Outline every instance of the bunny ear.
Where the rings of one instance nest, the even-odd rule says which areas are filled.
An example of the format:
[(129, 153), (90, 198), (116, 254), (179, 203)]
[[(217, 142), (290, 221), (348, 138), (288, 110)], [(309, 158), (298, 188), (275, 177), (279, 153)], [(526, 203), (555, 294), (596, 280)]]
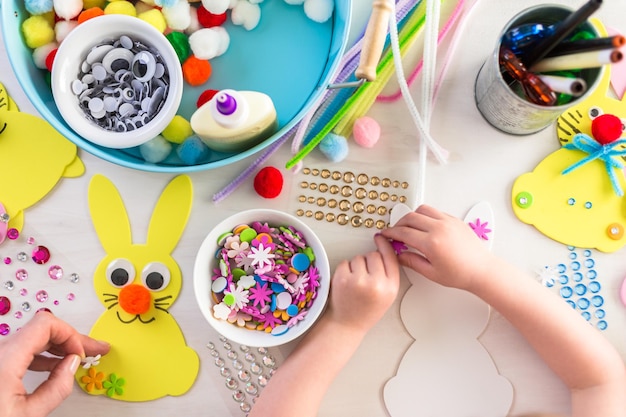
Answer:
[(126, 246), (131, 244), (131, 229), (127, 213), (121, 197), (118, 191), (111, 181), (102, 175), (94, 175), (90, 182), (88, 193), (88, 199), (89, 207), (93, 224), (100, 241), (106, 252), (109, 253), (122, 246)]
[(192, 205), (193, 193), (191, 179), (184, 174), (173, 179), (167, 186), (161, 195), (157, 203), (152, 216), (149, 227), (147, 241), (148, 246), (153, 247), (157, 247), (167, 253), (171, 253), (176, 246), (184, 230), (190, 214)]

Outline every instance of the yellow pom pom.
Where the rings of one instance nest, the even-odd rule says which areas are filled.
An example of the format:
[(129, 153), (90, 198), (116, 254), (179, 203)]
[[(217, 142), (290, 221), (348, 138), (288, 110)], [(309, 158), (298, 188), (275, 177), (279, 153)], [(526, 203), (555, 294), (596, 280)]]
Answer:
[(111, 2), (104, 8), (105, 15), (114, 14), (119, 14), (133, 16), (133, 17), (137, 16), (136, 10), (134, 5), (131, 2), (124, 0), (117, 1)]
[(103, 9), (104, 9), (106, 2), (106, 0), (83, 0), (83, 9), (86, 10), (91, 8), (96, 7)]
[(53, 28), (45, 17), (41, 15), (33, 15), (26, 19), (22, 24), (22, 30), (27, 46), (32, 49), (38, 48), (55, 40), (55, 33)]
[(153, 26), (162, 33), (166, 30), (167, 26), (166, 20), (161, 11), (155, 8), (139, 14), (140, 15), (136, 16), (145, 21)]
[(161, 134), (167, 141), (178, 144), (182, 143), (185, 139), (194, 134), (193, 133), (190, 122), (181, 116), (177, 114)]

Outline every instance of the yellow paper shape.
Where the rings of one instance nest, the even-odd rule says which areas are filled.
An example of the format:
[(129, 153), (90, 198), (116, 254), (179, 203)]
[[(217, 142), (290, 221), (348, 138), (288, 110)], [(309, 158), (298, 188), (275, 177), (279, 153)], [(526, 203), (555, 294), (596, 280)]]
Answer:
[[(107, 395), (114, 399), (133, 402), (153, 400), (167, 395), (178, 396), (188, 391), (196, 379), (199, 369), (199, 359), (197, 353), (187, 346), (179, 326), (168, 310), (181, 292), (182, 275), (178, 265), (171, 255), (185, 228), (192, 206), (192, 186), (190, 178), (184, 175), (174, 178), (164, 190), (156, 205), (149, 226), (146, 244), (133, 244), (128, 216), (119, 192), (107, 178), (96, 174), (91, 180), (88, 195), (89, 208), (95, 229), (106, 254), (97, 267), (93, 279), (94, 289), (105, 310), (91, 329), (90, 336), (111, 343), (111, 351), (101, 359), (95, 370), (80, 369), (76, 376), (79, 385), (87, 392), (94, 395)], [(102, 375), (101, 387), (93, 381), (96, 375)]]
[[(626, 224), (626, 200), (615, 193), (603, 161), (596, 159), (566, 174), (561, 173), (567, 168), (588, 156), (586, 152), (562, 148), (549, 155), (537, 165), (533, 172), (524, 174), (515, 181), (512, 190), (512, 207), (517, 217), (522, 221), (536, 227), (541, 233), (563, 244), (581, 248), (595, 248), (604, 252), (613, 252), (621, 248), (626, 242), (624, 231)], [(626, 189), (623, 172), (612, 167), (618, 183), (622, 189)]]
[(23, 226), (23, 211), (36, 203), (48, 194), (62, 177), (76, 177), (82, 175), (85, 169), (82, 161), (78, 158), (76, 146), (60, 134), (44, 119), (30, 114), (19, 112), (16, 105), (8, 95), (3, 85), (0, 82), (0, 154), (2, 158), (0, 162), (0, 200), (10, 218), (8, 226), (21, 230)]

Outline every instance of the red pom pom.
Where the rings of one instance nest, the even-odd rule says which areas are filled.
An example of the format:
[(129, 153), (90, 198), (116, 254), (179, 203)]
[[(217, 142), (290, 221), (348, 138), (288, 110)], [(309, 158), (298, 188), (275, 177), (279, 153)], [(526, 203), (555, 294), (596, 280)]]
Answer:
[(212, 99), (215, 94), (217, 94), (218, 90), (210, 89), (209, 89), (202, 92), (197, 100), (196, 105), (198, 109), (200, 107), (204, 104)]
[(51, 72), (52, 70), (53, 63), (56, 55), (58, 51), (58, 48), (55, 48), (48, 54), (45, 60), (45, 64), (47, 69)]
[(283, 184), (283, 177), (281, 173), (276, 167), (268, 166), (260, 170), (255, 177), (254, 182), (254, 189), (261, 197), (268, 198), (275, 198), (281, 193)]
[(213, 27), (220, 26), (226, 21), (227, 17), (226, 12), (222, 14), (214, 14), (210, 12), (204, 7), (200, 5), (197, 10), (198, 21), (203, 27), (208, 28)]
[(610, 114), (604, 114), (595, 118), (592, 122), (591, 128), (594, 139), (598, 142), (604, 145), (608, 144), (620, 138), (623, 131), (623, 125), (621, 120), (617, 116)]

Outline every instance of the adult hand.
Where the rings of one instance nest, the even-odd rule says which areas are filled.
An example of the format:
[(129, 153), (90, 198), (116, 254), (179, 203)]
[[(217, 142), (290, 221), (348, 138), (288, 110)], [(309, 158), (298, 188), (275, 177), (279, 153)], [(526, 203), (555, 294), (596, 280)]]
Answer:
[[(22, 329), (0, 341), (0, 379), (2, 386), (0, 390), (0, 417), (42, 417), (48, 414), (70, 395), (73, 386), (74, 375), (83, 357), (105, 354), (109, 351), (109, 345), (80, 334), (68, 324), (47, 312), (41, 312), (36, 314)], [(24, 374), (28, 370), (49, 372), (48, 378), (31, 393), (27, 393), (23, 383)], [(51, 355), (43, 354), (47, 352)]]

